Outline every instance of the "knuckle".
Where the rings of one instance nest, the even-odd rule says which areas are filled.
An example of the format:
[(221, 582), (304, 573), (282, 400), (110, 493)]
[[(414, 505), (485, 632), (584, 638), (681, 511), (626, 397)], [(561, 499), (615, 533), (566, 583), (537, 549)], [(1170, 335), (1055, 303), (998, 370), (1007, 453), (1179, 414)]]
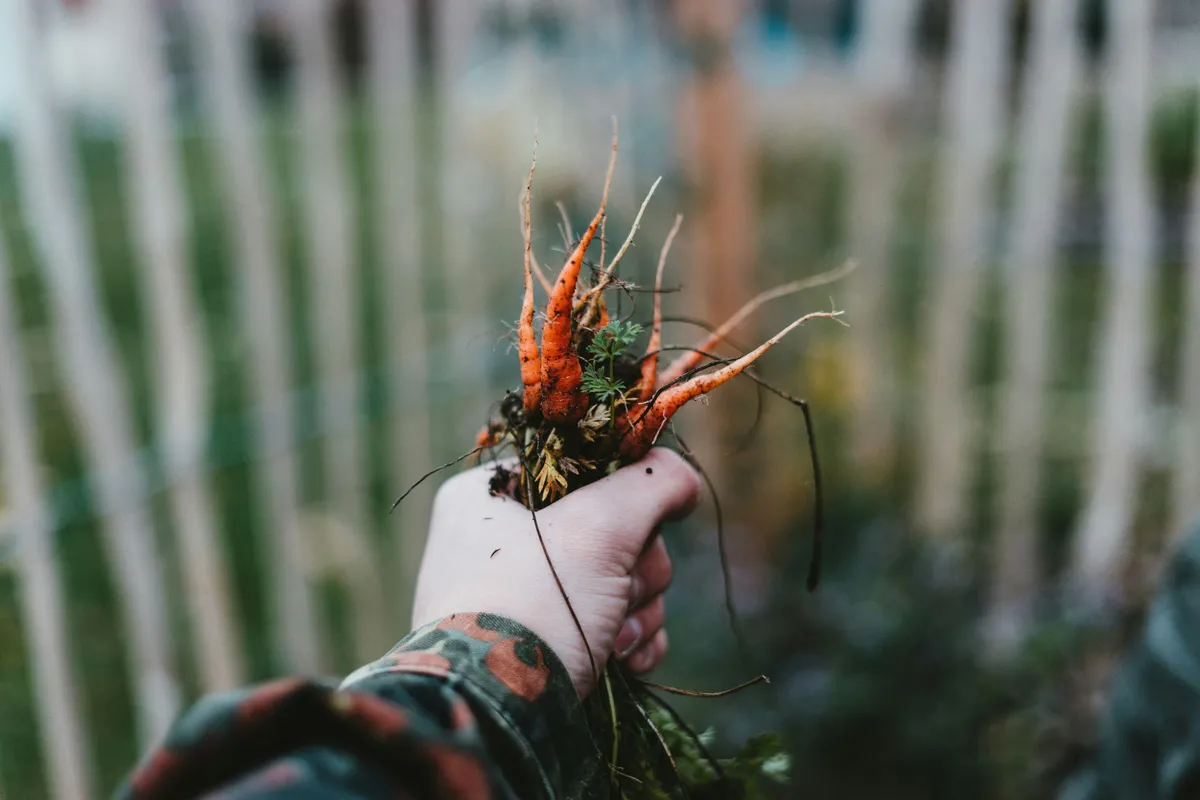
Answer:
[(671, 584), (673, 577), (673, 567), (664, 550), (656, 553), (646, 565), (645, 569), (648, 574), (645, 577), (647, 583), (657, 592), (665, 591)]
[(661, 594), (651, 601), (639, 615), (644, 630), (651, 633), (656, 633), (663, 625), (665, 621), (665, 600)]

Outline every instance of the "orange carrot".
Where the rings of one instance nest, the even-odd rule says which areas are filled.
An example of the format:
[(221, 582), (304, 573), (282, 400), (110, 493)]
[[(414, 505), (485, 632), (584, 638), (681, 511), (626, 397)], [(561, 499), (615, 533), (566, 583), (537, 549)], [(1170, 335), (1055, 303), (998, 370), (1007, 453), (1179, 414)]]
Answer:
[(756, 349), (729, 363), (709, 373), (697, 375), (682, 382), (661, 390), (647, 408), (628, 411), (617, 419), (617, 429), (621, 436), (619, 450), (622, 457), (629, 461), (636, 461), (648, 452), (671, 417), (689, 401), (727, 382), (742, 372), (791, 331), (808, 320), (816, 318), (833, 318), (841, 315), (840, 311), (811, 313), (796, 320)]
[(476, 447), (481, 448), (492, 446), (499, 444), (502, 429), (495, 424), (489, 424), (482, 427), (476, 439), (475, 443)]
[(584, 256), (604, 216), (617, 154), (617, 140), (614, 122), (614, 135), (611, 156), (599, 210), (585, 232), (578, 245), (562, 269), (547, 305), (546, 318), (542, 331), (541, 390), (541, 412), (546, 419), (555, 423), (569, 423), (577, 421), (586, 413), (588, 402), (587, 394), (581, 390), (582, 368), (574, 341), (573, 318), (573, 301)]
[(532, 413), (539, 409), (541, 400), (541, 359), (533, 323), (535, 306), (532, 267), (531, 214), (531, 190), (536, 164), (536, 141), (533, 160), (525, 189), (524, 202), (524, 296), (518, 331), (518, 344), (521, 375), (523, 386), (523, 406), (526, 411)]
[(808, 289), (834, 282), (849, 274), (856, 266), (856, 262), (848, 261), (839, 268), (807, 278), (788, 283), (763, 292), (746, 303), (733, 315), (715, 330), (691, 352), (686, 353), (666, 367), (659, 377), (658, 385), (667, 385), (701, 363), (704, 353), (710, 352), (726, 338), (729, 334), (758, 308), (769, 301)]
[(639, 384), (639, 400), (643, 402), (649, 401), (656, 387), (659, 352), (662, 346), (662, 297), (661, 290), (663, 273), (670, 249), (683, 221), (683, 214), (676, 216), (675, 222), (666, 239), (661, 251), (656, 273), (652, 327), (647, 347), (647, 354), (641, 362), (641, 378)]

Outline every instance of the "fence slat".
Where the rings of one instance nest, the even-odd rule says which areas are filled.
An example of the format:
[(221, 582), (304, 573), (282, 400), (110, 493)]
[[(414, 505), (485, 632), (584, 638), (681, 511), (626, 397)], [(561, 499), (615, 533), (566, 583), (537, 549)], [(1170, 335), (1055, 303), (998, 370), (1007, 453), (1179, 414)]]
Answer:
[(296, 462), (292, 446), (294, 427), (288, 392), (292, 383), (292, 364), (284, 336), (288, 333), (286, 299), (280, 272), (283, 266), (276, 237), (279, 228), (269, 192), (264, 153), (256, 140), (255, 110), (245, 20), (248, 9), (234, 0), (194, 0), (189, 9), (197, 22), (201, 68), (218, 135), (217, 146), (234, 246), (242, 326), (247, 334), (252, 362), (247, 365), (255, 404), (262, 417), (257, 433), (263, 457), (259, 481), (271, 558), (268, 574), (272, 604), (272, 632), (276, 635), (277, 668), (312, 673), (321, 669), (320, 638), (314, 600), (304, 572), (304, 546), (299, 522)]
[(892, 468), (896, 445), (895, 416), (899, 395), (892, 319), (888, 312), (891, 241), (894, 230), (896, 204), (904, 157), (905, 131), (902, 121), (904, 100), (910, 88), (917, 3), (913, 0), (871, 0), (863, 6), (863, 32), (856, 65), (861, 100), (858, 104), (858, 123), (851, 128), (848, 184), (850, 188), (849, 251), (860, 266), (850, 278), (847, 306), (853, 322), (848, 332), (855, 371), (855, 401), (852, 449), (856, 463), (864, 471), (885, 476)]
[(84, 739), (84, 726), (72, 666), (66, 616), (66, 599), (53, 545), (53, 532), (39, 477), (40, 467), (36, 454), (36, 419), (20, 350), (20, 329), (10, 291), (10, 277), (5, 242), (0, 236), (0, 456), (9, 513), (15, 522), (20, 601), (24, 631), (29, 641), (31, 669), (38, 723), (51, 795), (62, 800), (84, 800), (92, 796), (93, 774), (91, 755)]
[(438, 15), (434, 26), (438, 105), (440, 114), (441, 226), (447, 293), (446, 319), (447, 345), (457, 356), (447, 377), (433, 373), (434, 379), (450, 379), (454, 401), (454, 455), (458, 455), (485, 420), (495, 392), (490, 384), (487, 357), (493, 348), (494, 328), (486, 293), (497, 260), (485, 257), (474, 232), (481, 226), (479, 176), (465, 156), (473, 109), (463, 98), (462, 84), (467, 78), (472, 43), (484, 5), (472, 0), (441, 0), (432, 6)]
[[(383, 304), (389, 368), (389, 395), (393, 403), (392, 439), (389, 451), (389, 476), (397, 495), (435, 464), (430, 435), (428, 340), (422, 281), (423, 256), (420, 236), (424, 210), (418, 196), (416, 157), (415, 47), (413, 2), (393, 0), (368, 0), (369, 89), (373, 113), (371, 138), (374, 166), (375, 227), (385, 284), (380, 300)], [(411, 623), (412, 594), (423, 550), (431, 502), (431, 491), (423, 486), (407, 498), (394, 515), (392, 540), (398, 576), (389, 605), (399, 611), (400, 630), (406, 631)]]
[(1084, 602), (1102, 602), (1116, 587), (1112, 578), (1122, 565), (1136, 508), (1135, 500), (1141, 468), (1141, 439), (1147, 419), (1148, 389), (1148, 362), (1154, 295), (1151, 193), (1146, 159), (1148, 127), (1153, 3), (1110, 0), (1106, 6), (1110, 33), (1105, 93), (1106, 165), (1104, 170), (1108, 208), (1106, 235), (1107, 308), (1101, 334), (1098, 404), (1093, 437), (1096, 448), (1089, 481), (1090, 496), (1074, 540), (1072, 579)]
[(1030, 56), (1025, 69), (1011, 247), (1004, 276), (1007, 298), (1005, 329), (1007, 372), (999, 406), (999, 434), (1002, 464), (1001, 477), (987, 638), (993, 654), (1001, 658), (1011, 653), (1030, 622), (1039, 575), (1037, 516), (1050, 359), (1052, 302), (1056, 288), (1056, 246), (1071, 111), (1080, 58), (1074, 24), (1078, 5), (1076, 0), (1043, 0), (1033, 11)]
[(49, 287), (59, 367), (69, 402), (80, 427), (83, 446), (103, 515), (101, 534), (117, 587), (125, 634), (130, 640), (140, 740), (144, 746), (159, 740), (178, 711), (180, 699), (172, 656), (172, 638), (167, 619), (167, 598), (160, 570), (161, 562), (148, 509), (140, 499), (145, 476), (136, 458), (130, 407), (119, 359), (101, 312), (94, 278), (96, 271), (90, 234), (79, 201), (67, 139), (67, 126), (55, 116), (46, 67), (40, 54), (35, 0), (11, 3), (16, 69), (23, 79), (14, 83), (17, 93), (17, 160), (23, 196), (37, 231)]
[(354, 646), (359, 664), (373, 659), (390, 646), (377, 559), (369, 557), (374, 540), (368, 528), (364, 473), (365, 461), (357, 378), (362, 362), (361, 332), (356, 323), (362, 316), (354, 312), (360, 286), (355, 238), (357, 213), (348, 178), (344, 134), (348, 113), (340, 99), (343, 88), (331, 39), (334, 6), (326, 0), (300, 0), (290, 5), (295, 22), (301, 144), (296, 153), (297, 170), (304, 176), (303, 196), (308, 240), (311, 317), (316, 321), (317, 369), (319, 382), (328, 388), (320, 410), (330, 434), (325, 441), (324, 478), (329, 500), (342, 525), (332, 529), (355, 540), (346, 547), (363, 556), (352, 562), (364, 573), (355, 575), (347, 587), (353, 599)]
[[(1191, 215), (1188, 246), (1188, 264), (1185, 279), (1185, 306), (1183, 310), (1184, 330), (1180, 354), (1181, 362), (1181, 387), (1178, 405), (1178, 417), (1180, 421), (1180, 434), (1178, 441), (1177, 467), (1174, 478), (1172, 515), (1174, 536), (1179, 537), (1200, 522), (1200, 169), (1193, 176), (1191, 199)], [(1200, 128), (1197, 129), (1196, 152), (1200, 156)]]
[[(732, 54), (734, 37), (744, 17), (744, 4), (705, 0), (701, 2), (673, 4), (678, 33), (699, 53), (701, 44), (713, 53), (713, 63), (695, 60), (681, 85), (676, 122), (684, 171), (696, 190), (696, 207), (683, 231), (678, 263), (694, 264), (686, 278), (703, 293), (702, 316), (715, 325), (728, 318), (754, 293), (757, 197), (754, 179), (757, 158), (749, 129), (746, 83)], [(733, 399), (728, 393), (715, 393), (696, 424), (685, 424), (688, 442), (713, 479), (719, 494), (729, 495), (731, 469), (726, 454), (733, 450), (732, 438), (741, 433)], [(738, 508), (728, 509), (729, 517), (737, 519)], [(765, 548), (769, 543), (755, 540), (753, 546)]]
[(228, 576), (216, 528), (216, 515), (209, 481), (204, 472), (209, 382), (203, 351), (202, 328), (185, 253), (188, 227), (181, 172), (170, 114), (169, 75), (150, 5), (141, 0), (121, 0), (115, 7), (119, 15), (114, 28), (123, 39), (119, 50), (124, 60), (127, 145), (125, 159), (131, 190), (131, 211), (141, 252), (140, 276), (149, 311), (149, 337), (155, 366), (158, 437), (166, 474), (179, 477), (169, 496), (179, 542), (188, 606), (203, 690), (216, 691), (238, 687), (244, 680), (244, 659), (232, 609)]
[(987, 265), (987, 240), (992, 198), (992, 168), (1002, 128), (1003, 82), (1008, 51), (1009, 0), (966, 0), (956, 5), (948, 74), (950, 83), (945, 101), (943, 133), (946, 139), (939, 167), (934, 265), (924, 322), (922, 351), (926, 360), (921, 405), (921, 471), (916, 504), (917, 521), (929, 534), (941, 538), (959, 532), (967, 507), (968, 491), (972, 484), (972, 424), (975, 419), (966, 386), (980, 296)]

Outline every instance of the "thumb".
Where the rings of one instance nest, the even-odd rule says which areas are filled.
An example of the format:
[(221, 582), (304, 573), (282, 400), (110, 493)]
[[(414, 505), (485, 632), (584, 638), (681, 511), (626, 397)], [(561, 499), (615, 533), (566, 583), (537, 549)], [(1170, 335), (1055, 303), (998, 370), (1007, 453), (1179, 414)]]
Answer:
[(626, 466), (598, 481), (566, 496), (552, 506), (559, 513), (576, 519), (601, 518), (612, 545), (633, 559), (641, 552), (646, 542), (662, 522), (685, 517), (694, 510), (702, 495), (702, 483), (699, 475), (678, 453), (657, 446), (638, 462)]

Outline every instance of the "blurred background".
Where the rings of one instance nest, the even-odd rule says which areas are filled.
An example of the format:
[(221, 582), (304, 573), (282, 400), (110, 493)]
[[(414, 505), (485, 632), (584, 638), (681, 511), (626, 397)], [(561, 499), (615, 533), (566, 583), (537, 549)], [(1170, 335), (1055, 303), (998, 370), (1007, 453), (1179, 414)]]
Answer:
[[(662, 176), (623, 271), (645, 285), (675, 214), (686, 215), (666, 276), (667, 343), (689, 344), (761, 290), (857, 261), (846, 280), (765, 304), (731, 339), (750, 347), (800, 314), (837, 305), (849, 327), (822, 320), (803, 327), (764, 359), (762, 375), (811, 403), (824, 474), (825, 560), (821, 590), (805, 592), (815, 491), (800, 412), (745, 382), (683, 412), (683, 434), (717, 484), (736, 602), (750, 646), (739, 651), (726, 620), (714, 505), (666, 533), (677, 562), (665, 683), (712, 691), (766, 672), (773, 684), (678, 707), (724, 751), (762, 730), (780, 731), (795, 757), (792, 797), (1048, 797), (1090, 754), (1110, 672), (1136, 630), (1164, 559), (1200, 513), (1200, 177), (1197, 173), (1200, 4), (1192, 0), (411, 0), (2, 0), (0, 29), (0, 796), (15, 798), (106, 796), (182, 707), (203, 693), (291, 672), (340, 674), (380, 654), (403, 634), (435, 480), (389, 515), (391, 501), (425, 471), (464, 452), (506, 388), (520, 385), (509, 336), (522, 294), (518, 201), (537, 132), (534, 238), (539, 261), (552, 265), (596, 208), (615, 114), (622, 148), (607, 228), (610, 245), (622, 241), (652, 181)], [(650, 295), (633, 293), (622, 310), (647, 321)]]

